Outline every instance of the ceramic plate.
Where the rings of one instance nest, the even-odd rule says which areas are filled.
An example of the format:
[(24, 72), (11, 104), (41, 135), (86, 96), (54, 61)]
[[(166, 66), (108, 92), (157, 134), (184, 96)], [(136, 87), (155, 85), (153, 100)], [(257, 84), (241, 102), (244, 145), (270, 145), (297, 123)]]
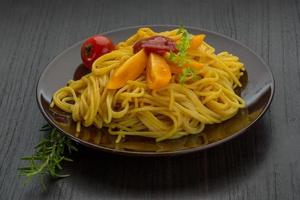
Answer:
[[(120, 154), (153, 156), (164, 155), (170, 155), (186, 153), (203, 150), (227, 141), (244, 132), (249, 128), (260, 118), (270, 105), (274, 92), (274, 80), (271, 71), (264, 61), (251, 50), (238, 42), (221, 34), (197, 28), (187, 27), (187, 29), (190, 33), (199, 34), (201, 33), (206, 34), (206, 41), (216, 49), (216, 52), (227, 51), (239, 57), (244, 64), (247, 72), (241, 79), (243, 86), (240, 90), (241, 97), (246, 101), (247, 107), (240, 110), (236, 116), (220, 124), (206, 126), (205, 130), (199, 134), (186, 136), (175, 140), (168, 140), (157, 143), (154, 140), (140, 137), (136, 137), (126, 136), (126, 140), (117, 144), (114, 136), (108, 134), (105, 129), (98, 129), (94, 127), (83, 128), (79, 134), (75, 130), (75, 124), (72, 120), (70, 115), (63, 112), (58, 109), (49, 107), (53, 93), (60, 88), (66, 85), (67, 81), (87, 72), (81, 64), (80, 48), (83, 41), (78, 42), (57, 56), (45, 69), (41, 75), (37, 87), (37, 99), (40, 110), (49, 123), (74, 140), (84, 145), (101, 150)], [(102, 34), (112, 39), (115, 43), (127, 39), (130, 35), (134, 34), (139, 27), (130, 27), (107, 32)], [(155, 26), (147, 26), (158, 32), (164, 31), (176, 28), (178, 26), (164, 25), (157, 25)]]

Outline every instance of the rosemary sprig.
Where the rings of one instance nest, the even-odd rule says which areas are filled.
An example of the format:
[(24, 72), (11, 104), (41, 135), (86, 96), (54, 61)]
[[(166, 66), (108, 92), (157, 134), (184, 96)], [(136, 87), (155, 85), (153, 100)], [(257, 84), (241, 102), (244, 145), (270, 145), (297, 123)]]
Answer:
[(30, 181), (34, 176), (39, 176), (43, 180), (44, 175), (49, 175), (52, 177), (60, 178), (70, 176), (67, 174), (59, 174), (58, 171), (62, 169), (61, 162), (64, 161), (73, 161), (65, 156), (66, 152), (70, 154), (73, 151), (77, 151), (76, 147), (72, 143), (72, 142), (68, 137), (63, 135), (56, 129), (47, 124), (47, 125), (43, 126), (40, 131), (46, 133), (46, 137), (34, 148), (36, 149), (35, 153), (31, 156), (20, 158), (24, 160), (28, 161), (28, 166), (26, 167), (19, 168), (19, 175), (27, 177)]

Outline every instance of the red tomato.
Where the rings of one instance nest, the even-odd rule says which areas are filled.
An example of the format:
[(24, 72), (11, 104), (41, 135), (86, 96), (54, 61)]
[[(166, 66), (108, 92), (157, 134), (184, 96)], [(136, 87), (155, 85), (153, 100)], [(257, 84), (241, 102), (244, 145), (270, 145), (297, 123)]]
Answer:
[(104, 36), (100, 35), (96, 35), (89, 38), (85, 41), (81, 47), (81, 56), (83, 64), (89, 69), (93, 68), (92, 67), (93, 62), (98, 58), (103, 55), (110, 52), (115, 49), (115, 47), (111, 40), (108, 38)]

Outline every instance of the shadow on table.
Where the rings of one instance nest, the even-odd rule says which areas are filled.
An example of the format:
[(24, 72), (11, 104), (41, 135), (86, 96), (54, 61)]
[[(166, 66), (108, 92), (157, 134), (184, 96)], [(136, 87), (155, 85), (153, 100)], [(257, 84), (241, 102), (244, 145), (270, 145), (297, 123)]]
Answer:
[[(106, 195), (106, 197), (133, 196), (146, 196), (150, 197), (160, 195), (171, 195), (177, 191), (181, 193), (187, 192), (192, 194), (203, 195), (228, 189), (231, 184), (238, 184), (255, 172), (263, 161), (268, 151), (270, 144), (270, 130), (266, 130), (266, 121), (262, 119), (252, 128), (246, 133), (226, 143), (208, 150), (196, 153), (174, 157), (164, 157), (152, 158), (132, 157), (113, 155), (96, 151), (81, 147), (78, 153), (73, 156), (74, 162), (70, 164), (66, 164), (66, 170), (73, 175), (63, 181), (63, 183), (69, 185), (74, 193), (86, 194), (90, 196)], [(58, 182), (49, 184), (48, 192), (42, 194), (45, 197), (51, 194), (51, 190), (56, 190), (62, 182)]]

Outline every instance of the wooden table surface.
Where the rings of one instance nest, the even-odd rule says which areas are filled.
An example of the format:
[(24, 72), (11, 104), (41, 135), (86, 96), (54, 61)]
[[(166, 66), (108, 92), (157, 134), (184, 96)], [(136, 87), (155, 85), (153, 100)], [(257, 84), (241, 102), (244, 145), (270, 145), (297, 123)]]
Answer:
[[(127, 0), (54, 1), (26, 0), (1, 0), (0, 5), (0, 132), (0, 199), (143, 199), (249, 199), (268, 199), (273, 200), (300, 199), (300, 62), (300, 1), (296, 0), (281, 1), (277, 0), (262, 1), (258, 0), (204, 0), (200, 1), (184, 0)], [(202, 152), (177, 157), (145, 158), (118, 156), (91, 150), (79, 146), (79, 151), (73, 155), (74, 163), (64, 163), (65, 171), (73, 175), (69, 178), (57, 180), (46, 180), (47, 190), (43, 191), (39, 180), (35, 179), (27, 185), (23, 185), (24, 180), (18, 176), (17, 169), (25, 164), (20, 157), (32, 154), (34, 145), (40, 141), (42, 134), (37, 130), (46, 123), (37, 106), (35, 98), (35, 90), (38, 79), (45, 66), (59, 53), (74, 43), (94, 34), (123, 27), (144, 24), (179, 24), (203, 28), (218, 32), (238, 40), (252, 49), (268, 63), (274, 75), (276, 85), (274, 99), (269, 109), (264, 116), (251, 130), (227, 143)]]

